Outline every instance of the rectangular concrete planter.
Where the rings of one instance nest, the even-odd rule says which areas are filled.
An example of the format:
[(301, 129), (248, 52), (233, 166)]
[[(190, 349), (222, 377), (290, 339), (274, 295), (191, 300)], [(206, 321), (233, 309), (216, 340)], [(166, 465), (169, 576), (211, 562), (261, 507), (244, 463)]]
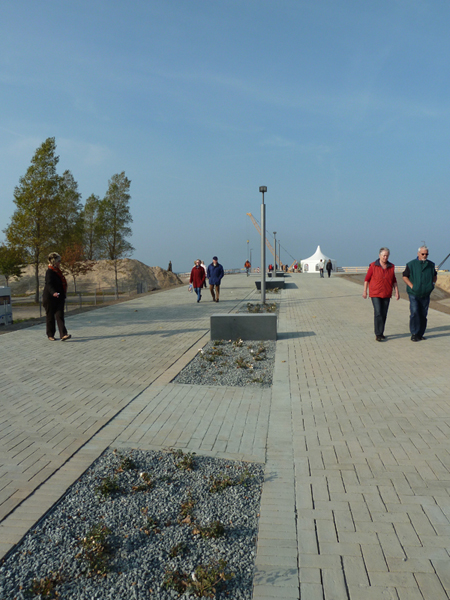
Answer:
[(277, 340), (277, 318), (276, 314), (268, 313), (263, 314), (219, 314), (211, 315), (210, 322), (211, 340), (221, 340), (219, 339), (234, 340), (238, 339), (247, 340)]
[[(285, 283), (284, 278), (273, 278), (269, 280), (266, 280), (266, 289), (273, 289), (277, 288), (280, 289), (284, 289), (285, 285)], [(256, 288), (260, 291), (261, 289), (261, 281), (255, 281)]]

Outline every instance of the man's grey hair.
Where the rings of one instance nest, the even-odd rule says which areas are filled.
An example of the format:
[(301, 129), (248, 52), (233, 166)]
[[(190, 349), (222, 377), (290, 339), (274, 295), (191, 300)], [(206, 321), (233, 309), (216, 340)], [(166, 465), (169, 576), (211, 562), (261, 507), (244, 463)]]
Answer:
[(422, 245), (418, 248), (418, 252), (423, 249), (428, 251), (429, 250), (427, 246), (424, 244)]
[(385, 247), (381, 247), (383, 248), (380, 248), (379, 253), (380, 255), (383, 252), (388, 252), (386, 253), (390, 254), (390, 252), (389, 248)]

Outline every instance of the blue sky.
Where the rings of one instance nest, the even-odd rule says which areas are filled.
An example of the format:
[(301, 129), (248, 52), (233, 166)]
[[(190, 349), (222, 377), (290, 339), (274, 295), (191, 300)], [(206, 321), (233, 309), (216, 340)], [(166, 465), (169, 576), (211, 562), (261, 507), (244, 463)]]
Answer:
[(60, 173), (70, 168), (84, 200), (92, 193), (104, 196), (111, 175), (124, 171), (131, 182), (134, 258), (149, 265), (166, 267), (170, 258), (176, 271), (188, 270), (198, 256), (208, 264), (215, 253), (227, 269), (242, 266), (251, 247), (254, 267), (260, 264), (260, 237), (245, 213), (249, 212), (260, 218), (260, 185), (266, 185), (267, 229), (281, 239), (283, 262), (309, 257), (318, 247), (342, 265), (366, 265), (377, 257), (380, 246), (389, 246), (392, 261), (401, 266), (414, 257), (422, 240), (430, 247), (430, 258), (438, 264), (450, 251), (450, 165), (450, 3), (446, 0), (305, 0), (134, 0), (130, 2), (111, 0), (3, 0), (0, 6), (0, 231), (6, 227), (14, 211), (13, 192), (38, 146), (48, 137), (56, 137)]

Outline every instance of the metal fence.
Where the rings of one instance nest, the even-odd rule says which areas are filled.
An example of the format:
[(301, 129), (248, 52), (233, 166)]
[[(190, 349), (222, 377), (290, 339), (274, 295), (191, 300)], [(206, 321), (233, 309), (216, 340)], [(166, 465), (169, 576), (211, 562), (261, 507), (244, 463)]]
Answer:
[[(119, 287), (119, 294), (117, 298), (115, 288), (95, 289), (95, 286), (91, 287), (85, 286), (85, 289), (81, 289), (77, 285), (77, 292), (70, 292), (66, 298), (65, 307), (65, 312), (68, 313), (75, 310), (88, 307), (106, 305), (118, 299), (129, 299), (136, 295), (152, 291), (153, 288), (146, 282), (139, 282), (133, 287), (123, 285)], [(18, 321), (41, 317), (45, 315), (45, 311), (42, 304), (42, 296), (40, 296), (38, 305), (33, 300), (34, 295), (29, 297), (12, 298), (11, 308), (14, 321)]]

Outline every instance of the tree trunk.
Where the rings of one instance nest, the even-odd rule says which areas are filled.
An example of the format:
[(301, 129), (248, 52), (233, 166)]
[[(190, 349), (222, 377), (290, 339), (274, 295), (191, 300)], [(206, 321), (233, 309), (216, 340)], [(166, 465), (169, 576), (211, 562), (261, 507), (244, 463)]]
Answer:
[(114, 260), (115, 281), (115, 298), (117, 301), (118, 297), (118, 285), (117, 266), (117, 260)]
[(39, 302), (39, 263), (37, 260), (35, 263), (35, 280), (36, 284), (35, 299), (35, 303), (38, 304)]

